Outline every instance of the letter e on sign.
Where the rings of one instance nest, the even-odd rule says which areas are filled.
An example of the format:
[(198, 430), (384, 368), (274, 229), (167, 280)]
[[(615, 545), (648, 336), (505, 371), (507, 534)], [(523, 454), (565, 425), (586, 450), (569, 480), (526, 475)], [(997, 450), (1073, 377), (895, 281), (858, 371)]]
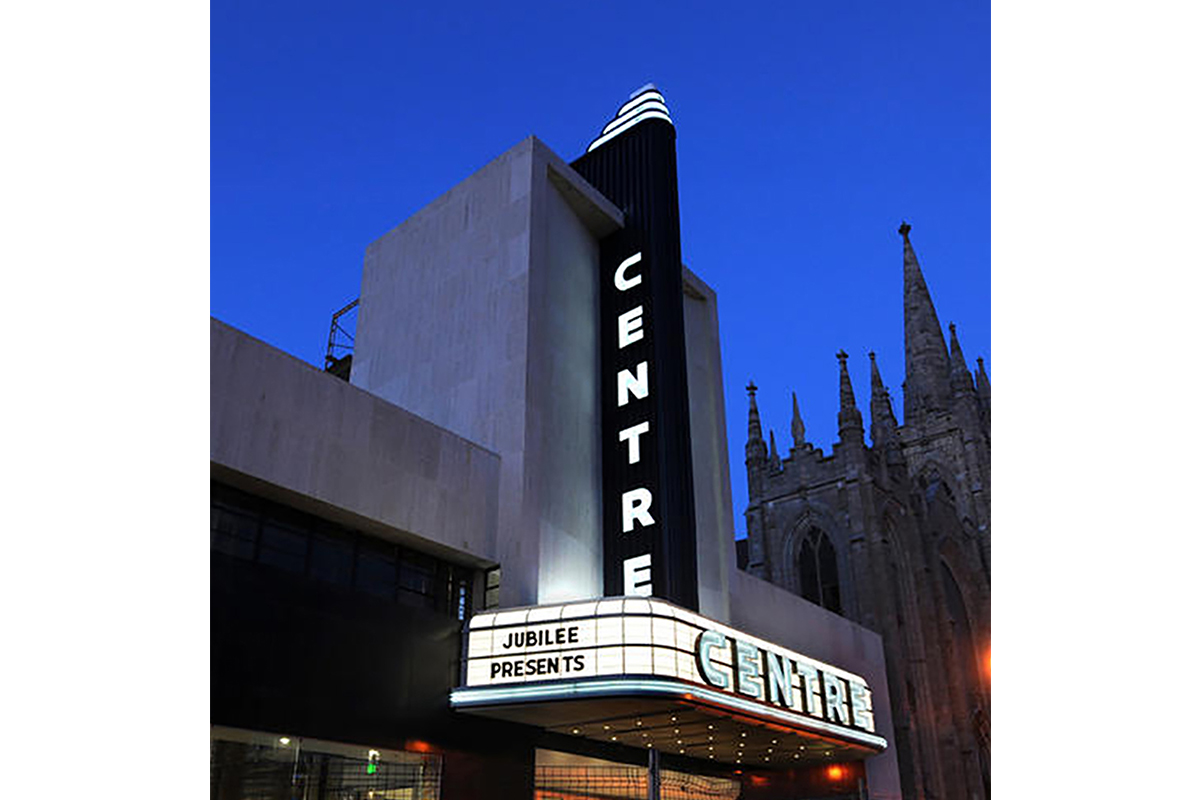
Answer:
[(735, 640), (734, 644), (736, 687), (738, 692), (757, 699), (764, 699), (763, 683), (761, 679), (761, 667), (760, 652), (758, 648), (752, 644), (741, 640)]
[(624, 563), (624, 595), (651, 596), (652, 592), (651, 577), (651, 554), (646, 554), (626, 559)]
[(642, 326), (643, 305), (639, 305), (624, 313), (619, 315), (617, 319), (618, 337), (618, 349), (623, 348), (630, 344), (643, 339), (644, 333)]

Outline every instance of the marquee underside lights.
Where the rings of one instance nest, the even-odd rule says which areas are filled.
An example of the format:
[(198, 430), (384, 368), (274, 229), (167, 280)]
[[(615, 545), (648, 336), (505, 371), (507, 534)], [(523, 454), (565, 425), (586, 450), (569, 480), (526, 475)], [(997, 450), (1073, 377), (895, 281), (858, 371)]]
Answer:
[(462, 710), (512, 704), (643, 697), (683, 701), (740, 718), (747, 717), (874, 750), (886, 749), (886, 741), (875, 733), (870, 689), (861, 677), (725, 626), (682, 608), (655, 599), (617, 598), (588, 602), (536, 607), (476, 615), (467, 630), (463, 685), (451, 694), (451, 705)]

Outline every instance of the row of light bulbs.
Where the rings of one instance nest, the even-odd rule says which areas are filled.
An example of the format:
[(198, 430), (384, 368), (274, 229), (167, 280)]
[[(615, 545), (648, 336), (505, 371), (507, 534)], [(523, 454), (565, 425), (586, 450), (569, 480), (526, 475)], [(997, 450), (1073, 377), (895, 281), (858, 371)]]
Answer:
[[(803, 745), (799, 745), (799, 752), (793, 754), (793, 759), (799, 759), (801, 752), (807, 748)], [(736, 762), (741, 764), (743, 751), (739, 749)], [(572, 729), (572, 733), (577, 735), (582, 733), (581, 729), (577, 727)], [(643, 726), (643, 721), (639, 719), (635, 721), (635, 726), (639, 727)], [(602, 726), (604, 731), (611, 731), (611, 726), (606, 724)], [(610, 741), (618, 741), (619, 737), (611, 734)], [(711, 731), (716, 729), (714, 725), (708, 723), (707, 728)], [(778, 745), (778, 739), (771, 739), (772, 745)], [(740, 733), (741, 738), (745, 738), (747, 734), (746, 730)], [(677, 751), (681, 754), (686, 753), (686, 748), (682, 748)], [(738, 742), (738, 748), (744, 748), (744, 742)], [(824, 754), (827, 758), (831, 756), (831, 752), (827, 750)], [(647, 742), (647, 748), (654, 748), (653, 743)], [(676, 740), (676, 745), (683, 745), (683, 740)], [(708, 741), (714, 741), (714, 736), (709, 734)], [(768, 754), (773, 753), (774, 747), (767, 749)], [(764, 756), (764, 761), (770, 761), (770, 755)], [(678, 717), (672, 716), (671, 721), (676, 722)], [(681, 729), (675, 728), (674, 733), (679, 734)], [(707, 747), (711, 751), (715, 749), (712, 744)], [(648, 734), (643, 733), (642, 738), (648, 738)], [(707, 757), (714, 759), (714, 755), (710, 753)]]

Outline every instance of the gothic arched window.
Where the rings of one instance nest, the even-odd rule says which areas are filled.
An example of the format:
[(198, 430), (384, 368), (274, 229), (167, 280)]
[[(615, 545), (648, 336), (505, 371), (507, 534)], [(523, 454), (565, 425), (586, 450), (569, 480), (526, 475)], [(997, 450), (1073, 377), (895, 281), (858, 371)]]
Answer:
[(816, 528), (810, 528), (802, 541), (798, 557), (799, 563), (800, 592), (802, 597), (840, 615), (842, 611), (836, 553), (831, 542), (824, 532)]

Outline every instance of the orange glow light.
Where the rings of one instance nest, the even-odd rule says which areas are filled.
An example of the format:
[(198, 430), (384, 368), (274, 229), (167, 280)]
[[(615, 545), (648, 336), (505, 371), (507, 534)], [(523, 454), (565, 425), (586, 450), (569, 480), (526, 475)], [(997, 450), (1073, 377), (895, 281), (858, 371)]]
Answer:
[(427, 742), (420, 740), (408, 740), (405, 744), (405, 750), (423, 753), (428, 753), (433, 751), (433, 747)]
[(845, 771), (843, 767), (835, 764), (828, 767), (827, 770), (827, 774), (830, 779), (836, 781), (841, 779), (845, 776)]

